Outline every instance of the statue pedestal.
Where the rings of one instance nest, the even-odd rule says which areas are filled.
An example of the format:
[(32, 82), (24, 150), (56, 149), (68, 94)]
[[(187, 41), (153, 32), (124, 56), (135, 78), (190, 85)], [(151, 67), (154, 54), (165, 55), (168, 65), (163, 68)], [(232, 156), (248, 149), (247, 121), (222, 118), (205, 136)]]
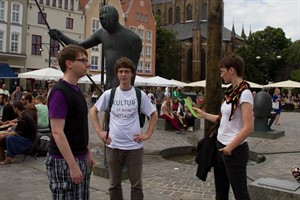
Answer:
[[(109, 172), (108, 167), (103, 164), (98, 164), (100, 165), (96, 165), (93, 170), (93, 174), (97, 176), (103, 177), (104, 178), (109, 179)], [(126, 167), (123, 167), (122, 172), (122, 180), (130, 179), (129, 178), (128, 171)]]
[(269, 139), (275, 139), (281, 137), (285, 135), (285, 131), (277, 130), (273, 130), (275, 131), (255, 131), (249, 136), (252, 137), (264, 138)]

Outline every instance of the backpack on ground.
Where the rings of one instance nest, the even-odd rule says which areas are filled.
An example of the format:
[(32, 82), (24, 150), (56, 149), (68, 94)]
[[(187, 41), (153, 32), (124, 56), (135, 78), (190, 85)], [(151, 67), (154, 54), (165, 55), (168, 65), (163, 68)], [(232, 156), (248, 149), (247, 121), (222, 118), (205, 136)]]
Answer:
[(35, 141), (34, 148), (34, 152), (35, 152), (34, 154), (38, 157), (43, 157), (47, 155), (48, 150), (50, 143), (50, 137), (46, 135), (40, 133), (39, 132)]
[[(139, 119), (140, 127), (142, 128), (144, 126), (145, 122), (145, 115), (141, 112), (140, 107), (141, 109), (141, 90), (138, 88), (134, 87), (136, 95), (138, 102), (138, 109)], [(115, 94), (116, 88), (112, 88), (111, 91), (111, 93), (109, 101), (109, 107), (107, 115), (109, 116), (109, 113), (113, 104), (113, 102)]]

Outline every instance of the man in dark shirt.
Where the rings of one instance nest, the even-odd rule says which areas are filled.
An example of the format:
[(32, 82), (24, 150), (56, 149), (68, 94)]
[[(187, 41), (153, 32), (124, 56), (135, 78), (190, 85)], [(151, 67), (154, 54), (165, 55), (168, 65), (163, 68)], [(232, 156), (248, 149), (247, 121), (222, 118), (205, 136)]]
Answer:
[(17, 118), (17, 114), (14, 111), (13, 107), (8, 101), (8, 96), (4, 94), (0, 94), (0, 99), (2, 96), (3, 109), (3, 113), (2, 118), (0, 122), (0, 125), (6, 124), (11, 120), (13, 120)]
[(61, 50), (58, 56), (58, 61), (61, 69), (65, 74), (52, 89), (48, 99), (49, 115), (52, 133), (48, 152), (49, 154), (46, 159), (46, 168), (50, 184), (50, 188), (54, 199), (61, 196), (61, 199), (89, 199), (89, 175), (88, 170), (94, 166), (95, 162), (89, 148), (88, 113), (87, 103), (83, 94), (77, 85), (78, 80), (85, 75), (90, 65), (87, 58), (87, 52), (83, 47), (76, 45), (68, 45)]
[(6, 141), (6, 151), (7, 149), (6, 157), (4, 161), (0, 162), (1, 165), (10, 164), (14, 163), (14, 157), (19, 154), (21, 154), (26, 150), (31, 147), (36, 137), (36, 130), (35, 125), (31, 117), (25, 112), (24, 111), (25, 109), (23, 104), (21, 101), (18, 101), (14, 102), (13, 107), (15, 112), (18, 116), (18, 121), (15, 130), (12, 130), (8, 129), (7, 133), (1, 134), (0, 135), (0, 148), (4, 146)]

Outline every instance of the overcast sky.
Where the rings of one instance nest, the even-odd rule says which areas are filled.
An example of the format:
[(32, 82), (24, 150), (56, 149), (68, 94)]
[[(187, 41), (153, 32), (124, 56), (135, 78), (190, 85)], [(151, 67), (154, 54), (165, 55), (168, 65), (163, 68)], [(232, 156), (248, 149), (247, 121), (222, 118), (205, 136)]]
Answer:
[(231, 30), (233, 22), (234, 22), (236, 34), (240, 35), (241, 33), (243, 23), (246, 36), (250, 35), (249, 34), (250, 27), (251, 25), (251, 33), (261, 30), (265, 30), (266, 26), (270, 26), (276, 28), (282, 28), (287, 38), (291, 38), (293, 42), (300, 39), (300, 0), (224, 0), (224, 23), (225, 27)]

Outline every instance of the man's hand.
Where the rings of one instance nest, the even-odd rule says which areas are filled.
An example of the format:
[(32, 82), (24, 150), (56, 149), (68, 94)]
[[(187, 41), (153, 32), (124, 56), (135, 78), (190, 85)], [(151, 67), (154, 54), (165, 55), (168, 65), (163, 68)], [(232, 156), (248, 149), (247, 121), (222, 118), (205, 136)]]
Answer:
[(143, 134), (142, 133), (140, 134), (135, 134), (133, 138), (135, 142), (139, 142), (137, 143), (142, 142), (148, 140), (150, 138), (150, 134), (145, 134), (147, 133)]
[(83, 182), (83, 177), (84, 179), (82, 172), (77, 164), (76, 165), (70, 166), (70, 173), (71, 179), (74, 184), (79, 184)]
[(60, 40), (62, 36), (62, 35), (61, 31), (60, 31), (56, 29), (49, 29), (48, 33), (51, 38), (55, 40)]
[(107, 145), (111, 144), (111, 139), (107, 132), (105, 131), (101, 131), (98, 133), (97, 131), (97, 133), (99, 137), (103, 142), (105, 144), (109, 144)]

